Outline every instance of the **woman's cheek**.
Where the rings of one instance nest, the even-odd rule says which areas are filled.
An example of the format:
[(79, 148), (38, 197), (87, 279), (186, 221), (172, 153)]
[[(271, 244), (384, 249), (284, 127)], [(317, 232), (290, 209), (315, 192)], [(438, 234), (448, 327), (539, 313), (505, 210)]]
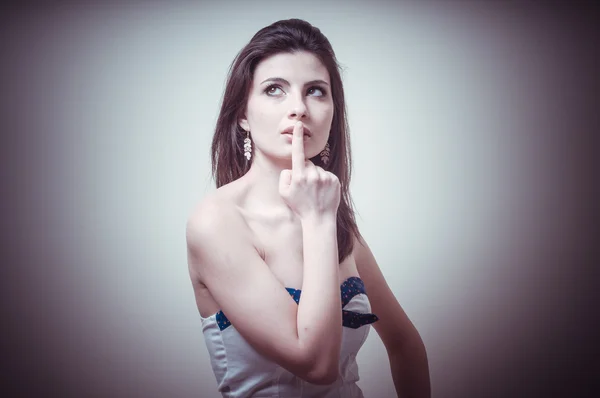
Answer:
[(313, 114), (315, 117), (317, 119), (323, 123), (326, 123), (327, 121), (331, 121), (333, 117), (333, 108), (327, 107), (318, 107), (320, 108), (316, 108)]

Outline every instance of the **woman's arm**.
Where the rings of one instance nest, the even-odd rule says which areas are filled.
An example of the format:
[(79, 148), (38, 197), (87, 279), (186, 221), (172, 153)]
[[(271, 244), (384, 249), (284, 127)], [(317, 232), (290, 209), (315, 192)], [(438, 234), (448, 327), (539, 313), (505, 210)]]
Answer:
[(312, 384), (331, 384), (337, 378), (342, 334), (342, 314), (340, 298), (336, 230), (335, 219), (314, 219), (303, 223), (304, 271), (302, 298), (297, 305), (261, 257), (253, 242), (252, 232), (236, 207), (213, 196), (206, 199), (189, 218), (186, 229), (186, 236), (190, 274), (203, 281), (230, 322), (244, 338), (258, 353)]
[(428, 360), (424, 344), (418, 332), (398, 302), (388, 285), (370, 249), (364, 240), (355, 240), (354, 254), (359, 274), (364, 283), (371, 305), (371, 311), (378, 316), (379, 320), (372, 325), (385, 345), (388, 355), (394, 384), (398, 397), (405, 398), (429, 398), (431, 394)]
[(422, 340), (418, 333), (415, 329), (405, 341), (392, 349), (388, 349), (389, 360), (394, 384), (398, 397), (431, 397), (428, 361), (426, 351)]

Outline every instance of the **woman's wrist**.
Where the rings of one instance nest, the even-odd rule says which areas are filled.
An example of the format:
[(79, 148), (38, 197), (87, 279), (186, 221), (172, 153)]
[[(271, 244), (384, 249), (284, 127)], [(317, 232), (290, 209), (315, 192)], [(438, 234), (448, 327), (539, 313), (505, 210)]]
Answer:
[(336, 213), (318, 213), (320, 214), (315, 214), (301, 218), (302, 227), (312, 227), (312, 226), (320, 228), (325, 228), (329, 226), (336, 226)]

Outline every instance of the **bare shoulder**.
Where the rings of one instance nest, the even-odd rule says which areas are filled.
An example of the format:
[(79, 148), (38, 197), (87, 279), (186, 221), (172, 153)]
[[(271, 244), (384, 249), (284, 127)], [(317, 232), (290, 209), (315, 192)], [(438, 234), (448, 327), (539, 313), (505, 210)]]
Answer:
[(199, 247), (203, 239), (207, 237), (212, 229), (219, 228), (224, 221), (233, 217), (234, 212), (230, 205), (225, 201), (219, 201), (217, 195), (211, 194), (203, 199), (192, 211), (188, 217), (186, 224), (186, 240), (188, 247)]
[(197, 204), (188, 216), (186, 227), (186, 232), (188, 232), (188, 238), (190, 237), (189, 233), (201, 232), (206, 228), (215, 227), (215, 224), (221, 225), (223, 221), (235, 217), (236, 211), (235, 204), (221, 192), (217, 191), (206, 196), (202, 201)]
[[(216, 244), (226, 243), (220, 241), (226, 239), (228, 243), (248, 238), (248, 228), (235, 202), (224, 192), (217, 190), (204, 198), (201, 202), (197, 204), (188, 217), (186, 225), (186, 240), (188, 251), (188, 256), (192, 254), (196, 255), (201, 254), (205, 250)], [(188, 262), (190, 266), (190, 271), (199, 277), (201, 273), (200, 267), (203, 262), (195, 261), (192, 257)]]

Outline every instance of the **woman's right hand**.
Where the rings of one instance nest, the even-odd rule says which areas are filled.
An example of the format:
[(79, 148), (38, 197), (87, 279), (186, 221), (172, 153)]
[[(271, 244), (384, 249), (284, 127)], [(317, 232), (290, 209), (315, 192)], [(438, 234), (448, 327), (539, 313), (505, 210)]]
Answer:
[(335, 220), (340, 200), (340, 182), (336, 175), (321, 168), (305, 158), (304, 149), (303, 124), (299, 120), (294, 127), (292, 139), (292, 170), (283, 170), (280, 175), (279, 186), (279, 193), (290, 208), (298, 215), (302, 221), (313, 217), (332, 216)]

